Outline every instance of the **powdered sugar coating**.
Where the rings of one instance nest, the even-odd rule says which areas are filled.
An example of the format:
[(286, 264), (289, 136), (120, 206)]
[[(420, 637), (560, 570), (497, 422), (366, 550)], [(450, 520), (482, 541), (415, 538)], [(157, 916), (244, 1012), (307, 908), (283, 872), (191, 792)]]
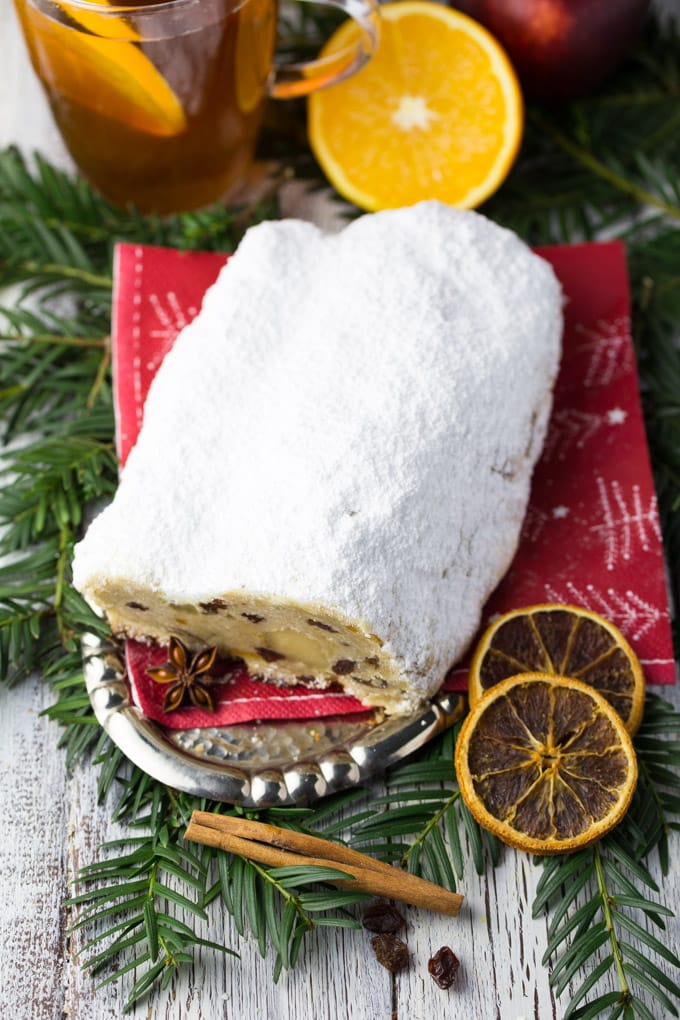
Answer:
[(232, 591), (330, 611), (379, 636), (399, 666), (407, 690), (383, 702), (398, 712), (431, 695), (474, 635), (483, 603), (511, 562), (527, 502), (531, 471), (542, 445), (559, 357), (562, 297), (551, 268), (512, 234), (478, 215), (430, 202), (410, 208), (364, 216), (336, 235), (324, 235), (313, 225), (296, 221), (269, 222), (251, 229), (207, 296), (199, 316), (179, 337), (151, 385), (140, 437), (127, 462), (114, 502), (98, 517), (75, 552), (74, 580), (86, 597), (108, 610), (106, 590), (147, 589), (176, 604), (199, 604)]

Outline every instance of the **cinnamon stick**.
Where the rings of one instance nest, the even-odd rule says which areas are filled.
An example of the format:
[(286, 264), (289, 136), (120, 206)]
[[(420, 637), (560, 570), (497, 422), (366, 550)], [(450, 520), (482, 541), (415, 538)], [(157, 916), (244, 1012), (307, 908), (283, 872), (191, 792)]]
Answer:
[(189, 840), (224, 850), (269, 866), (333, 866), (353, 877), (346, 879), (329, 880), (333, 885), (384, 897), (452, 916), (458, 915), (463, 900), (462, 896), (347, 847), (321, 838), (242, 818), (195, 811), (184, 836)]

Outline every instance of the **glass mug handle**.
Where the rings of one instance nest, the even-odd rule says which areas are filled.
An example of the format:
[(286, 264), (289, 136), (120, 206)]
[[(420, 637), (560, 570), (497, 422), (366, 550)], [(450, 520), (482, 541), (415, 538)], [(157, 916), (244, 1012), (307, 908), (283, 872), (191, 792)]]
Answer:
[(370, 58), (376, 50), (379, 38), (380, 14), (378, 0), (303, 0), (303, 2), (314, 2), (343, 11), (356, 21), (362, 31), (356, 43), (328, 56), (305, 62), (276, 64), (267, 85), (267, 92), (270, 97), (283, 99), (300, 97), (343, 80), (358, 71)]

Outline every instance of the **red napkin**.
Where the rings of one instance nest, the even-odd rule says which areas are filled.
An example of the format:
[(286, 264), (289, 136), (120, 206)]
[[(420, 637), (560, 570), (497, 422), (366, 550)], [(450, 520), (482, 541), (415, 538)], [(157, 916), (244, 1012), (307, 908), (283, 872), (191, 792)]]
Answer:
[[(566, 294), (564, 351), (551, 422), (542, 458), (537, 467), (519, 549), (509, 572), (484, 609), (483, 626), (497, 614), (519, 606), (545, 602), (565, 602), (596, 610), (618, 625), (638, 654), (649, 683), (668, 684), (676, 682), (658, 514), (641, 412), (635, 359), (630, 334), (630, 299), (623, 244), (616, 242), (543, 248), (538, 252), (553, 265)], [(116, 247), (113, 334), (114, 392), (119, 460), (123, 465), (141, 427), (144, 401), (152, 378), (181, 328), (197, 314), (204, 292), (215, 279), (228, 256), (122, 244)], [(132, 695), (147, 716), (175, 728), (229, 724), (259, 719), (309, 718), (365, 711), (358, 701), (341, 693), (275, 687), (252, 681), (244, 670), (228, 674), (212, 687), (218, 706), (213, 714), (189, 706), (167, 715), (161, 710), (166, 688), (147, 677), (146, 669), (167, 659), (165, 650), (128, 641), (127, 656)], [(465, 690), (467, 681), (466, 669), (457, 668), (447, 677), (446, 689)]]

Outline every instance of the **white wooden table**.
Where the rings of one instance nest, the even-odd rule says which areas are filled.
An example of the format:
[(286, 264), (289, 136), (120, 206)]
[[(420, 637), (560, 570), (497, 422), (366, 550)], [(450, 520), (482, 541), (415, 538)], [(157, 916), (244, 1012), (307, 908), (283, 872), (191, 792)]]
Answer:
[[(467, 1020), (546, 1020), (563, 1016), (566, 1000), (556, 1004), (548, 986), (548, 972), (540, 963), (546, 942), (546, 921), (531, 919), (531, 904), (539, 872), (527, 857), (507, 849), (499, 867), (480, 880), (469, 865), (462, 887), (467, 901), (458, 920), (444, 919), (410, 908), (406, 938), (413, 958), (409, 970), (394, 978), (374, 961), (364, 931), (327, 930), (309, 938), (299, 966), (274, 985), (271, 978), (272, 959), (262, 961), (253, 942), (240, 941), (229, 919), (213, 911), (208, 938), (223, 940), (241, 953), (241, 962), (206, 952), (176, 989), (152, 996), (131, 1015), (140, 1018), (255, 1020), (439, 1020), (454, 1016)], [(115, 985), (95, 993), (93, 981), (83, 975), (76, 961), (77, 941), (66, 933), (73, 917), (63, 903), (78, 868), (96, 859), (101, 842), (125, 834), (108, 820), (108, 810), (96, 806), (96, 772), (83, 767), (69, 777), (57, 747), (58, 729), (39, 714), (50, 702), (50, 692), (37, 680), (0, 694), (0, 811), (5, 836), (0, 843), (0, 1016), (23, 1020), (104, 1020), (122, 1015), (123, 990)], [(0, 147), (14, 142), (26, 153), (37, 150), (61, 166), (71, 166), (27, 60), (10, 1), (0, 0), (0, 35), (4, 60), (0, 101)], [(438, 989), (427, 973), (428, 957), (448, 943), (463, 962), (458, 982), (449, 993)], [(677, 875), (663, 884), (664, 901), (680, 914), (680, 882)], [(680, 953), (680, 919), (669, 920), (668, 946)], [(669, 694), (677, 705), (680, 697), (675, 690)], [(678, 842), (672, 846), (677, 861)]]

